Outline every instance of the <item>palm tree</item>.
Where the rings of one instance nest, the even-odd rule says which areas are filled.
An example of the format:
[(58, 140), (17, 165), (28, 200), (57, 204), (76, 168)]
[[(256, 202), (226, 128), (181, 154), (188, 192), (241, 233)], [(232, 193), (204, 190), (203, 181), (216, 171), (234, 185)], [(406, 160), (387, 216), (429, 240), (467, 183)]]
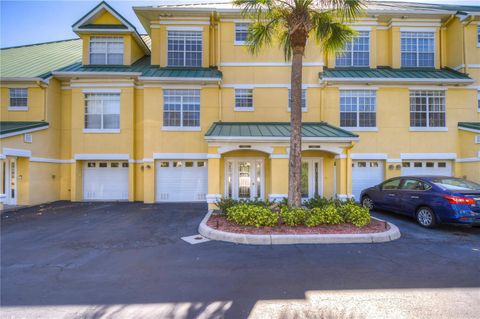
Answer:
[(317, 42), (321, 44), (325, 54), (342, 49), (345, 44), (355, 33), (346, 23), (355, 20), (360, 14), (364, 5), (362, 0), (234, 0), (234, 4), (242, 8), (245, 16), (252, 20), (247, 38), (248, 50), (253, 54), (258, 53), (264, 46), (270, 46), (276, 39), (282, 49), (286, 60), (292, 60), (291, 75), (291, 129), (289, 163), (289, 177), (288, 202), (290, 207), (301, 207), (301, 125), (302, 121), (301, 102), (302, 72), (302, 64), (306, 43), (309, 35), (313, 34)]

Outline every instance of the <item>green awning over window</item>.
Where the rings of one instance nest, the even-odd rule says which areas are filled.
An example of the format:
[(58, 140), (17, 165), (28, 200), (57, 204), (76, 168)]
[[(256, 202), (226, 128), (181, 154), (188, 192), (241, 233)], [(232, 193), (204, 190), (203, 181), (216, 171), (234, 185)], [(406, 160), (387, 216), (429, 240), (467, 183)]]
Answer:
[(428, 68), (406, 68), (394, 69), (389, 67), (371, 68), (343, 68), (340, 67), (331, 69), (326, 68), (319, 74), (320, 80), (329, 82), (378, 83), (386, 84), (391, 83), (415, 83), (430, 84), (441, 83), (464, 84), (469, 84), (475, 82), (468, 75), (449, 68), (438, 69)]
[(1, 121), (0, 124), (0, 136), (4, 138), (4, 135), (10, 136), (12, 135), (16, 135), (15, 133), (27, 132), (30, 130), (35, 130), (43, 128), (48, 128), (49, 124), (48, 122), (35, 122), (13, 121)]
[[(289, 140), (291, 131), (289, 122), (215, 122), (210, 128), (205, 135), (206, 140), (244, 138), (257, 138), (274, 139), (276, 138), (284, 140)], [(301, 133), (303, 138), (312, 139), (323, 139), (327, 140), (331, 139), (350, 140), (358, 139), (358, 135), (343, 129), (331, 125), (325, 122), (308, 122), (302, 124), (302, 128)]]
[(469, 130), (476, 131), (480, 132), (480, 122), (460, 122), (459, 121), (458, 126), (461, 130), (462, 128), (465, 129)]

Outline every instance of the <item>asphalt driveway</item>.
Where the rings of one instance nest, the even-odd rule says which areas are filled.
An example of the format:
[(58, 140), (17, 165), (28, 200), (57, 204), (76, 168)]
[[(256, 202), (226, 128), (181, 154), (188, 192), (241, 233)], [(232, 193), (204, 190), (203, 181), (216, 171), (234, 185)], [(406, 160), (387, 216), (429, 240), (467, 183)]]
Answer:
[(5, 318), (244, 318), (309, 318), (380, 318), (475, 318), (480, 311), (480, 228), (445, 226), (432, 230), (421, 228), (408, 218), (384, 213), (374, 213), (379, 217), (391, 221), (400, 228), (402, 238), (393, 242), (378, 244), (264, 246), (246, 246), (212, 241), (194, 245), (184, 242), (180, 237), (197, 234), (197, 228), (208, 207), (202, 204), (83, 203), (58, 202), (53, 204), (2, 214), (1, 219), (1, 310)]

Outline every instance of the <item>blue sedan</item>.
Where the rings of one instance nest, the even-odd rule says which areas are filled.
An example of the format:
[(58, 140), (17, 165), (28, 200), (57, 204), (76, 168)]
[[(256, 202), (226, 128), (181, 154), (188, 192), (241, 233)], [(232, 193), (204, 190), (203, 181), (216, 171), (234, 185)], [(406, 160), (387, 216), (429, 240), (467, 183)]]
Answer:
[(432, 228), (441, 223), (456, 223), (474, 225), (480, 225), (480, 184), (475, 183), (464, 179), (441, 176), (404, 176), (390, 179), (376, 186), (363, 190), (360, 196), (360, 200), (364, 207), (371, 209), (378, 209), (390, 211), (403, 214), (414, 217), (421, 226), (425, 227)]

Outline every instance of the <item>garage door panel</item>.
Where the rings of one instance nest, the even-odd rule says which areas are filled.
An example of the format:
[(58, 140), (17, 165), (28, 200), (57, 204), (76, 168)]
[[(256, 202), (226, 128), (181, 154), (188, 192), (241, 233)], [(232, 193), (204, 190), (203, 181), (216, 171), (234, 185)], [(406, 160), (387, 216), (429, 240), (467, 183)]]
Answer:
[(205, 201), (208, 187), (208, 171), (205, 161), (200, 161), (189, 160), (185, 161), (158, 161), (156, 165), (156, 201)]
[(83, 198), (86, 200), (128, 200), (128, 163), (124, 162), (86, 162), (83, 171)]
[(360, 160), (358, 161), (352, 161), (352, 193), (355, 197), (356, 200), (360, 200), (359, 196), (362, 190), (379, 184), (384, 180), (384, 165), (383, 161), (367, 160)]
[(443, 161), (421, 160), (413, 160), (411, 161), (402, 161), (402, 167), (401, 172), (402, 176), (417, 175), (435, 175), (452, 176), (452, 161)]

